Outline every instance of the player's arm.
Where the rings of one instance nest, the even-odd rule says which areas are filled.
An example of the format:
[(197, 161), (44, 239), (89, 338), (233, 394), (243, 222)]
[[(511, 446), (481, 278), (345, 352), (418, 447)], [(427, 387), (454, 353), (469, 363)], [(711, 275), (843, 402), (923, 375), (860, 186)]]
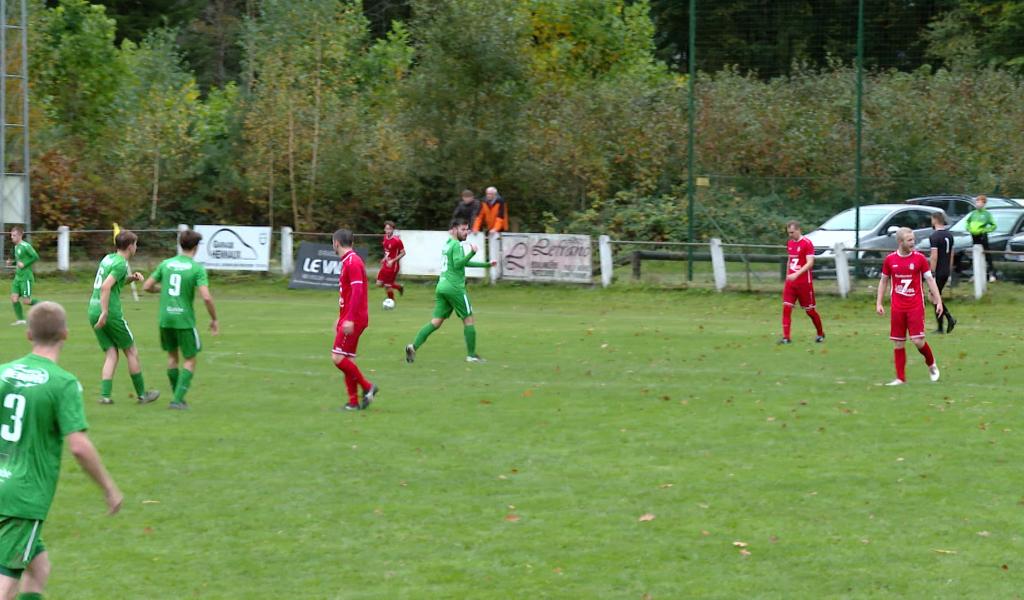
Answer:
[(101, 312), (94, 328), (99, 329), (105, 326), (108, 315), (111, 291), (116, 282), (116, 279), (113, 274), (109, 274), (106, 278), (101, 286), (100, 295), (100, 304)]
[(204, 302), (206, 308), (211, 320), (210, 323), (210, 329), (213, 335), (217, 335), (219, 331), (219, 325), (216, 312), (215, 304), (210, 291), (208, 285), (201, 285), (197, 287), (199, 293)]
[(156, 268), (146, 280), (143, 285), (144, 292), (155, 293), (159, 293), (161, 290), (160, 283), (162, 280), (163, 266), (162, 264)]
[(883, 273), (880, 278), (879, 284), (877, 289), (876, 302), (876, 312), (880, 315), (884, 315), (885, 311), (882, 302), (883, 294), (887, 292), (887, 289), (890, 284), (890, 277), (886, 274)]
[(940, 292), (934, 277), (934, 276), (930, 270), (922, 275), (927, 282), (933, 305), (934, 304), (936, 313), (939, 314), (942, 312), (942, 302)]
[(66, 438), (70, 451), (84, 471), (100, 486), (103, 491), (110, 515), (118, 512), (123, 502), (123, 495), (104, 466), (99, 454), (84, 431), (69, 433)]
[(938, 256), (938, 251), (934, 243), (930, 251), (929, 264), (930, 262), (930, 269), (933, 273), (937, 270)]
[(25, 244), (23, 248), (23, 255), (20, 267), (23, 268), (28, 268), (38, 260), (39, 256), (36, 250), (29, 244)]

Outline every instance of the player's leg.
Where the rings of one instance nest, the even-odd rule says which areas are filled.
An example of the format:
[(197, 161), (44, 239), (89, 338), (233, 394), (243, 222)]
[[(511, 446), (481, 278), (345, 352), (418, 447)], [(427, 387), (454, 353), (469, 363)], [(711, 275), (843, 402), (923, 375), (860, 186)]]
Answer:
[(445, 320), (450, 317), (454, 309), (453, 305), (450, 301), (448, 295), (442, 292), (435, 292), (435, 306), (431, 320), (419, 330), (414, 341), (410, 346), (414, 352), (419, 349), (433, 332), (440, 328)]
[(899, 385), (906, 382), (905, 368), (906, 366), (906, 351), (905, 347), (907, 336), (907, 312), (896, 310), (891, 310), (891, 325), (890, 338), (894, 343), (894, 365), (896, 373), (896, 379), (887, 385)]
[(111, 344), (104, 351), (104, 362), (101, 371), (101, 396), (99, 402), (102, 404), (113, 404), (112, 397), (113, 377), (119, 361), (119, 356), (118, 349)]
[(939, 371), (932, 350), (926, 341), (925, 336), (925, 329), (924, 308), (919, 311), (914, 311), (908, 314), (908, 328), (910, 339), (924, 359), (925, 364), (929, 370), (929, 376), (932, 381), (937, 381), (939, 378)]
[(20, 301), (21, 281), (15, 276), (11, 286), (11, 297), (12, 308), (16, 318), (12, 325), (19, 325), (25, 323), (23, 306)]
[(467, 293), (462, 293), (461, 297), (452, 299), (456, 315), (464, 322), (464, 335), (467, 351), (467, 362), (483, 362), (476, 351), (476, 334), (475, 321), (470, 301)]
[(23, 573), (21, 580), (21, 593), (17, 596), (17, 600), (42, 600), (46, 585), (51, 572), (51, 564), (48, 557), (48, 553), (44, 550), (34, 557)]
[(0, 567), (0, 600), (14, 600), (19, 588), (20, 580), (20, 575), (10, 570)]
[(949, 279), (950, 275), (948, 273), (937, 278), (936, 280), (943, 302), (943, 310), (941, 314), (938, 318), (938, 329), (937, 333), (941, 332), (942, 328), (943, 318), (945, 318), (947, 324), (946, 333), (951, 333), (957, 322), (950, 311), (949, 308), (948, 298), (942, 295), (944, 288)]
[[(42, 522), (14, 517), (0, 517), (0, 600), (13, 599), (17, 597), (19, 587), (25, 592), (36, 594), (35, 598), (42, 598), (35, 590), (35, 583), (30, 581), (26, 588), (26, 578), (30, 567), (34, 565), (43, 557), (39, 563), (36, 578), (45, 586), (49, 573), (49, 564), (45, 554), (45, 548), (39, 538)], [(40, 586), (39, 593), (43, 590)]]
[(194, 327), (190, 329), (174, 329), (177, 345), (184, 359), (183, 368), (179, 370), (178, 381), (174, 388), (174, 396), (169, 408), (188, 408), (185, 398), (193, 380), (196, 369), (198, 354), (201, 350), (201, 343), (198, 332)]
[(161, 348), (168, 354), (167, 371), (167, 376), (172, 392), (176, 389), (179, 378), (179, 351), (176, 330), (168, 328), (159, 327)]
[(783, 296), (782, 325), (783, 335), (779, 342), (781, 344), (786, 344), (790, 343), (791, 337), (792, 310), (794, 304), (797, 300), (797, 295), (794, 287), (789, 281), (784, 285)]
[(816, 330), (816, 342), (820, 343), (824, 341), (825, 337), (823, 329), (822, 321), (819, 314), (816, 310), (816, 304), (813, 287), (810, 283), (800, 287), (798, 293), (799, 302), (814, 325)]

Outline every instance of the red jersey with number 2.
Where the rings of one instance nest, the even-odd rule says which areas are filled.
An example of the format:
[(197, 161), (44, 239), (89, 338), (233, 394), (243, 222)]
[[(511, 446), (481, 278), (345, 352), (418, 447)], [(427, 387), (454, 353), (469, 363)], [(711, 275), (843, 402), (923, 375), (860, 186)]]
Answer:
[(896, 252), (890, 254), (883, 260), (882, 273), (891, 279), (891, 306), (894, 311), (898, 310), (905, 311), (924, 310), (923, 288), (925, 277), (930, 274), (930, 264), (928, 259), (921, 253), (915, 251), (908, 255), (904, 256)]
[[(788, 240), (787, 245), (788, 262), (787, 267), (787, 276), (800, 270), (803, 266), (807, 264), (807, 256), (814, 256), (814, 247), (812, 242), (808, 238), (802, 237), (798, 240)], [(812, 283), (811, 273), (809, 268), (804, 274), (792, 282), (798, 284), (808, 284)]]
[(368, 291), (367, 280), (364, 263), (357, 253), (350, 249), (341, 259), (341, 269), (339, 277), (339, 314), (341, 321), (351, 321), (356, 324), (368, 324)]

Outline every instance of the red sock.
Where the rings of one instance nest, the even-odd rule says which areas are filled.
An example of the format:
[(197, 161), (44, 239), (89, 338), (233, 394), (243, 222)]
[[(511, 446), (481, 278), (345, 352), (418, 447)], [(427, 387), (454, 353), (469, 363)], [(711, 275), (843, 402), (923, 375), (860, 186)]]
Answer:
[(393, 286), (389, 285), (385, 286), (387, 297), (389, 299), (394, 299), (394, 293)]
[(902, 381), (906, 381), (905, 371), (906, 363), (906, 348), (896, 348), (894, 351), (894, 360), (897, 378)]
[(806, 310), (808, 316), (810, 317), (816, 329), (818, 336), (824, 336), (824, 333), (821, 319), (819, 313), (813, 308)]
[(349, 357), (345, 357), (337, 367), (344, 372), (349, 377), (366, 391), (370, 389), (372, 385), (372, 383), (365, 379), (358, 367)]
[(917, 349), (924, 356), (926, 365), (930, 367), (935, 364), (935, 360), (932, 351), (930, 347), (927, 343)]
[(783, 336), (786, 340), (790, 338), (791, 324), (792, 305), (788, 304), (783, 304), (783, 311), (782, 321), (783, 329)]
[(342, 365), (347, 358), (340, 363), (335, 363), (336, 368), (337, 368), (343, 372), (345, 383), (347, 390), (350, 404), (354, 405), (359, 403), (357, 395), (358, 390), (357, 386), (357, 382), (345, 369)]
[(391, 285), (393, 288), (398, 290), (400, 295), (404, 295), (404, 287), (401, 285), (396, 283)]

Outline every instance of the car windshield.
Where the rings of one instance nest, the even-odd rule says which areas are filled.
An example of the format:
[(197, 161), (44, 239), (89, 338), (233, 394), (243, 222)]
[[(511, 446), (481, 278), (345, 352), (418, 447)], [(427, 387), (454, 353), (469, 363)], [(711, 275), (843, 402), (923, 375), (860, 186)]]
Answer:
[[(831, 231), (854, 231), (856, 223), (856, 213), (855, 209), (849, 209), (836, 215), (824, 223), (819, 229)], [(891, 209), (883, 208), (860, 208), (860, 226), (861, 230), (870, 230), (877, 226), (879, 222), (891, 212)]]
[[(990, 211), (996, 223), (996, 230), (992, 233), (999, 234), (1007, 234), (1011, 232), (1014, 225), (1022, 213), (1022, 210), (1003, 209)], [(950, 227), (950, 232), (962, 232), (966, 233), (967, 219), (965, 218)]]
[(987, 200), (987, 208), (1006, 207), (1019, 207), (1020, 205), (1012, 199), (1001, 198), (997, 197), (988, 197)]

